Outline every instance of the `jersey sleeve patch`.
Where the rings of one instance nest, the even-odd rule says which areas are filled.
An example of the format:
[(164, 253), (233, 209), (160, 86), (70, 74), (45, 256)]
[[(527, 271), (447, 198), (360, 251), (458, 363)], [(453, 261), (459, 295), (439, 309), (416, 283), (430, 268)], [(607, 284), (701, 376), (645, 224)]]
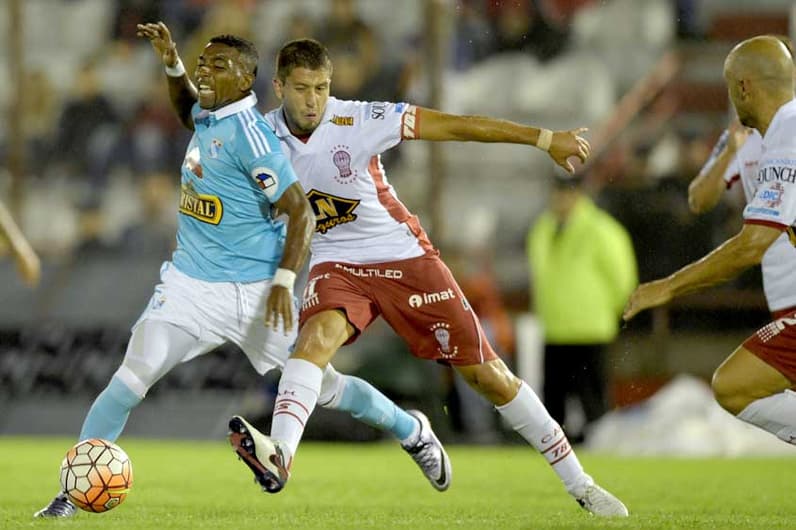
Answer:
[(279, 189), (279, 178), (275, 171), (266, 167), (257, 167), (252, 170), (251, 175), (255, 182), (270, 200), (273, 200), (276, 193)]
[(406, 111), (402, 116), (401, 138), (405, 140), (411, 140), (419, 138), (419, 132), (417, 112), (417, 107), (413, 105), (408, 105)]

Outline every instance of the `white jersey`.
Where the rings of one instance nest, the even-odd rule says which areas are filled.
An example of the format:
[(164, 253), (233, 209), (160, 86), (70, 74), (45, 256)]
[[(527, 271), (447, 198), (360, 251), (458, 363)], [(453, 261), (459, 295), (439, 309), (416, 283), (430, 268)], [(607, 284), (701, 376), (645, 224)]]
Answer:
[[(796, 250), (791, 243), (787, 234), (783, 233), (769, 248), (762, 258), (761, 265), (764, 291), (769, 308), (772, 312), (791, 307), (796, 306), (796, 284), (790, 276), (790, 272), (796, 264)], [(762, 151), (763, 139), (757, 130), (753, 130), (726, 169), (723, 177), (728, 189), (739, 183), (742, 185), (747, 204), (751, 202), (755, 196), (757, 186), (758, 166)]]
[(412, 215), (400, 201), (388, 182), (379, 155), (406, 138), (414, 138), (416, 130), (416, 107), (405, 103), (343, 101), (330, 96), (321, 122), (309, 138), (299, 139), (290, 132), (281, 107), (268, 113), (265, 118), (273, 127), (285, 153), (289, 158), (316, 216), (316, 227), (311, 246), (311, 266), (328, 261), (337, 261), (358, 264), (370, 264), (418, 257), (429, 251), (432, 247), (416, 216)]
[(775, 115), (764, 138), (755, 130), (739, 150), (724, 176), (729, 188), (734, 180), (741, 179), (748, 204), (744, 211), (744, 223), (764, 224), (784, 230), (783, 234), (771, 245), (763, 257), (761, 265), (763, 274), (764, 289), (769, 308), (772, 312), (796, 306), (796, 284), (790, 274), (796, 264), (796, 248), (794, 248), (793, 227), (796, 221), (796, 99), (780, 107)]

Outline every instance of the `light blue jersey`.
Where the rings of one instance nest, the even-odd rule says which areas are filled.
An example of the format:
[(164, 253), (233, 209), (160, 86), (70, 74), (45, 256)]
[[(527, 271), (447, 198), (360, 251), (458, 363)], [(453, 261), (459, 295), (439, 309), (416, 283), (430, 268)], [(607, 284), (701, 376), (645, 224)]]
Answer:
[(272, 219), (271, 206), (297, 178), (274, 133), (255, 106), (257, 97), (252, 95), (214, 111), (203, 110), (196, 103), (192, 111), (196, 131), (188, 146), (181, 170), (181, 190), (176, 250), (173, 255), (173, 262), (180, 271), (197, 279), (214, 282), (248, 282), (272, 278), (282, 258), (286, 230), (283, 222)]

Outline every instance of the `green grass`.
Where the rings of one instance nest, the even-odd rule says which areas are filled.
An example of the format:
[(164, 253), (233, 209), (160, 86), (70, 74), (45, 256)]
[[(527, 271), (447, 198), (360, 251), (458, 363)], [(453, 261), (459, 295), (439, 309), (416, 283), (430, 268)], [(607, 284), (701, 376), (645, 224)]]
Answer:
[(226, 443), (121, 439), (120, 444), (133, 460), (135, 479), (131, 493), (121, 506), (106, 514), (79, 513), (76, 518), (60, 521), (35, 520), (30, 516), (57, 492), (58, 467), (71, 439), (0, 437), (0, 528), (159, 529), (391, 529), (425, 529), (650, 528), (747, 528), (751, 529), (794, 528), (796, 517), (792, 477), (796, 476), (796, 458), (722, 459), (621, 458), (582, 453), (581, 460), (590, 473), (628, 504), (632, 517), (624, 520), (601, 520), (588, 515), (572, 501), (542, 458), (524, 446), (498, 447), (449, 447), (454, 469), (452, 488), (446, 493), (435, 492), (396, 444), (303, 444), (293, 468), (293, 477), (285, 490), (276, 496), (262, 493), (253, 483), (249, 469), (236, 460)]

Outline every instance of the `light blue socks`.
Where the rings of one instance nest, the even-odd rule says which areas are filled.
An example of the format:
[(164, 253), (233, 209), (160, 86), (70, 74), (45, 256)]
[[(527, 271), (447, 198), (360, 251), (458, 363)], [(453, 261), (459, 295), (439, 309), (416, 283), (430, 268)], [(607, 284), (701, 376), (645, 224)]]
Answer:
[(343, 376), (346, 381), (336, 409), (347, 411), (355, 418), (376, 428), (389, 431), (400, 441), (404, 441), (414, 434), (419, 427), (418, 422), (415, 418), (399, 407), (383, 394), (364, 380), (353, 376)]
[(137, 395), (118, 378), (113, 377), (108, 385), (94, 401), (84, 421), (79, 437), (80, 441), (92, 438), (99, 438), (114, 442), (120, 435), (125, 425), (131, 410), (143, 400)]

